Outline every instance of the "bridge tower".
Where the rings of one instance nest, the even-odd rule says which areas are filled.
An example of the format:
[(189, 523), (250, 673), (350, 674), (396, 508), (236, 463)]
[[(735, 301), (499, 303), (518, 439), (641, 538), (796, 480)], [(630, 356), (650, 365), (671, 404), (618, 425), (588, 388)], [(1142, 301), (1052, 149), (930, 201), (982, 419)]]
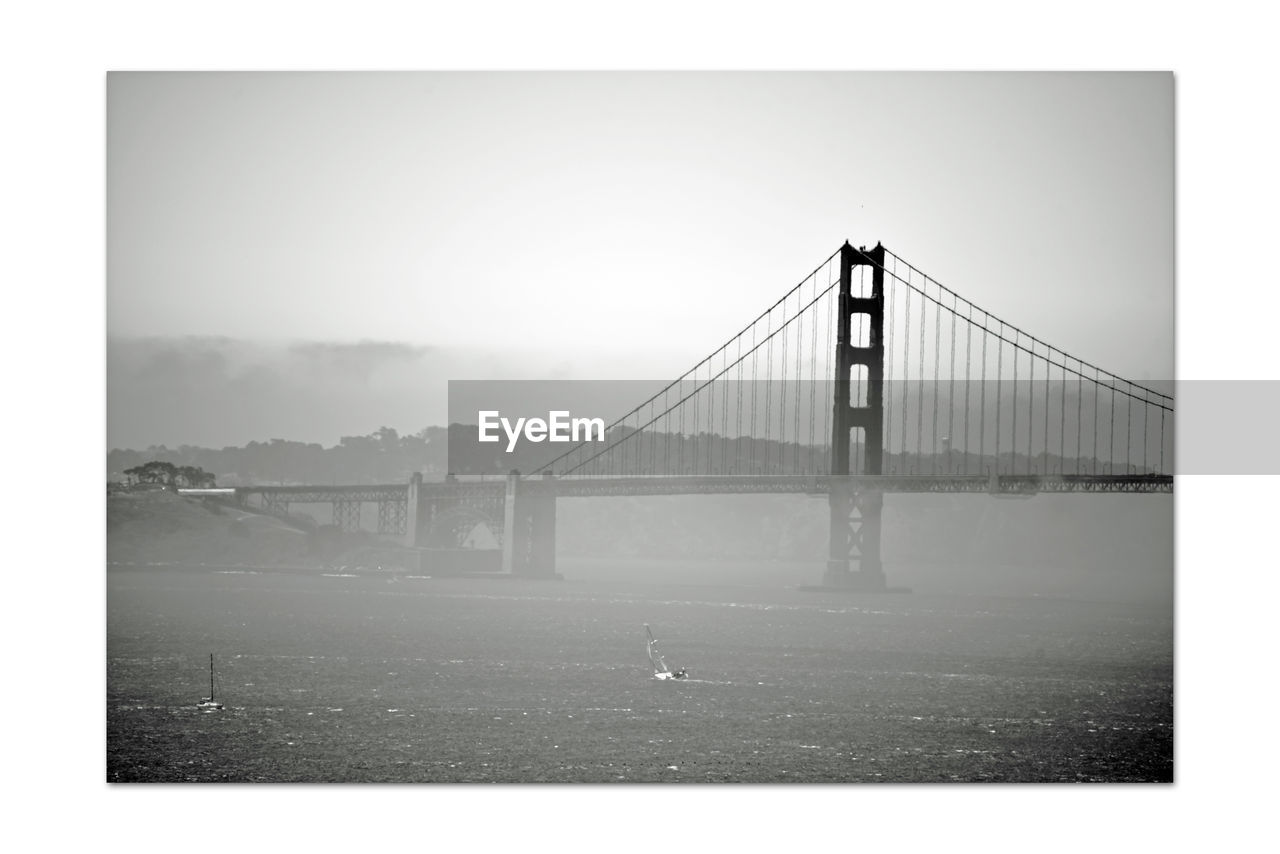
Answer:
[[(858, 488), (851, 475), (882, 475), (884, 407), (884, 248), (878, 242), (874, 250), (855, 249), (846, 241), (840, 252), (840, 278), (837, 314), (838, 326), (835, 365), (831, 474), (845, 479), (833, 482), (829, 495), (830, 521), (829, 557), (823, 586), (875, 591), (887, 589), (880, 554), (882, 493)], [(871, 266), (872, 287), (870, 296), (852, 296), (852, 268), (861, 265)], [(851, 374), (856, 365), (865, 367), (867, 374), (867, 394), (865, 406), (851, 400)], [(863, 461), (862, 471), (851, 471), (850, 456), (851, 433), (856, 428), (862, 429)], [(869, 316), (869, 337), (865, 345), (852, 339), (852, 318), (856, 313)]]

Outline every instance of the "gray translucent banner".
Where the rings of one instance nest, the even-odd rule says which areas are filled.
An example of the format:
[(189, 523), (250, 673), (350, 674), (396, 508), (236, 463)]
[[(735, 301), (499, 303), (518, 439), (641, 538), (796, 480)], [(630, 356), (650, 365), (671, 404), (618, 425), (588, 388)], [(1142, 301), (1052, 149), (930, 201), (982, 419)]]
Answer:
[[(973, 474), (1088, 475), (1205, 474), (1280, 474), (1272, 432), (1280, 422), (1280, 380), (1150, 381), (1115, 388), (1071, 381), (1033, 380), (1015, 382), (887, 382), (881, 387), (883, 473), (896, 475)], [(511, 471), (609, 475), (737, 475), (830, 473), (834, 387), (829, 381), (685, 381), (450, 381), (449, 386), (449, 470), (457, 474), (504, 475)], [(853, 408), (871, 406), (871, 386), (855, 374), (848, 393)], [(866, 460), (863, 430), (851, 430), (851, 471), (862, 471)], [(603, 441), (595, 430), (588, 441), (580, 429), (575, 442), (571, 423), (582, 418), (606, 429)], [(488, 412), (490, 441), (480, 442), (480, 420)], [(563, 419), (558, 436), (551, 421)]]
[(1176, 457), (1178, 474), (1209, 475), (1280, 475), (1280, 457), (1276, 432), (1280, 424), (1280, 380), (1194, 380), (1176, 382), (1177, 413), (1179, 434)]
[[(850, 473), (868, 473), (875, 465), (863, 425), (877, 404), (881, 414), (879, 474), (896, 475), (1150, 476), (1180, 474), (1280, 474), (1280, 465), (1267, 453), (1270, 429), (1280, 412), (1280, 381), (1201, 381), (1176, 383), (1165, 381), (1109, 385), (1060, 378), (971, 382), (892, 381), (875, 389), (855, 372), (847, 390), (851, 408), (862, 412), (849, 434)], [(510, 472), (621, 476), (823, 475), (833, 473), (834, 383), (776, 379), (771, 380), (593, 381), (450, 381), (449, 386), (449, 471), (459, 475), (504, 475)]]

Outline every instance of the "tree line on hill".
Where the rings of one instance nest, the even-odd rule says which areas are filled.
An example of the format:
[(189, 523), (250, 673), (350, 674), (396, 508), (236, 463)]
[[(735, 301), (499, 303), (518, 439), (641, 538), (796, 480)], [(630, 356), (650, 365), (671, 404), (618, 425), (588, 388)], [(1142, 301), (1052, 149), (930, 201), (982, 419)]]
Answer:
[[(426, 480), (443, 480), (446, 474), (502, 476), (514, 469), (532, 475), (566, 447), (521, 441), (510, 454), (504, 452), (505, 444), (477, 444), (474, 425), (453, 424), (448, 428), (433, 426), (405, 436), (386, 425), (365, 436), (343, 436), (334, 447), (275, 438), (265, 442), (252, 441), (242, 447), (207, 448), (185, 445), (176, 447), (152, 446), (144, 450), (111, 449), (107, 456), (108, 481), (124, 481), (131, 470), (152, 462), (194, 467), (211, 474), (220, 486), (290, 484), (366, 484), (407, 482), (414, 473), (422, 473)], [(710, 434), (658, 434), (642, 437), (646, 449), (661, 448), (663, 473), (754, 473), (761, 465), (736, 462), (750, 444), (752, 455), (772, 461), (768, 471), (810, 473), (825, 461), (826, 449), (767, 440), (737, 441)], [(632, 441), (619, 447), (615, 466), (607, 450), (599, 473), (634, 465)], [(626, 427), (609, 433), (605, 448), (626, 435)]]
[[(443, 480), (446, 474), (501, 476), (514, 469), (526, 474), (537, 474), (564, 447), (521, 441), (509, 455), (501, 444), (478, 444), (474, 425), (453, 424), (448, 428), (433, 426), (405, 436), (386, 426), (364, 436), (344, 436), (333, 446), (278, 439), (219, 449), (182, 445), (176, 448), (155, 445), (144, 450), (111, 449), (106, 457), (109, 482), (194, 483), (199, 473), (178, 474), (184, 467), (196, 469), (222, 486), (292, 484), (350, 484), (405, 483), (417, 472), (427, 480)], [(586, 473), (607, 474), (820, 474), (826, 471), (828, 447), (760, 439), (724, 437), (717, 434), (648, 433), (612, 447), (629, 433), (628, 427), (609, 432), (602, 453)], [(941, 453), (884, 453), (885, 474), (984, 473), (997, 465), (996, 457), (947, 450)], [(1044, 453), (1033, 456), (1004, 452), (998, 462), (1000, 472), (1039, 473), (1072, 472), (1081, 464), (1084, 472), (1111, 470), (1096, 461), (1075, 462)], [(855, 442), (850, 455), (855, 472), (864, 464), (864, 453)], [(175, 467), (148, 470), (145, 478), (139, 467), (159, 462)], [(591, 457), (590, 452), (574, 456), (574, 462)]]
[(197, 466), (189, 465), (176, 465), (168, 461), (152, 460), (122, 471), (127, 484), (157, 484), (173, 489), (182, 486), (194, 488), (216, 487), (216, 476)]
[(107, 455), (108, 481), (125, 482), (128, 471), (150, 463), (166, 463), (176, 467), (194, 467), (210, 474), (220, 486), (267, 484), (361, 484), (407, 482), (414, 472), (422, 472), (430, 479), (442, 479), (446, 469), (446, 431), (442, 428), (430, 427), (411, 435), (400, 435), (393, 428), (384, 427), (365, 436), (345, 436), (333, 447), (276, 438), (264, 442), (252, 441), (241, 447), (230, 446), (219, 449), (185, 445), (172, 448), (161, 445), (142, 449), (111, 449)]

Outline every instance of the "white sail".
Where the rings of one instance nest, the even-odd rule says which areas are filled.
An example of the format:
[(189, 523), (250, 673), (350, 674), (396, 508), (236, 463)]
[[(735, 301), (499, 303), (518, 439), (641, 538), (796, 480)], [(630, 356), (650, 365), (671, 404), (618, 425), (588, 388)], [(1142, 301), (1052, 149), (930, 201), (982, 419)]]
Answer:
[(208, 710), (219, 710), (223, 708), (223, 704), (215, 699), (214, 670), (213, 654), (211, 652), (210, 657), (210, 693), (209, 697), (201, 698), (201, 701), (196, 705), (200, 708)]
[(658, 642), (654, 637), (649, 626), (645, 624), (647, 639), (647, 651), (653, 672), (654, 677), (659, 679), (680, 678), (684, 675), (683, 670), (673, 674), (666, 664), (664, 659), (657, 649)]

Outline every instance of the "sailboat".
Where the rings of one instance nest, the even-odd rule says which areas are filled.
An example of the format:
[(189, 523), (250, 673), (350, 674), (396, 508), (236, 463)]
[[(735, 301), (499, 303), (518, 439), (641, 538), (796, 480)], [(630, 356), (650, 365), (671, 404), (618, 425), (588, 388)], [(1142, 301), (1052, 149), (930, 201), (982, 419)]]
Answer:
[(647, 652), (653, 671), (653, 677), (661, 680), (686, 678), (688, 674), (685, 668), (679, 668), (674, 671), (670, 670), (657, 648), (658, 642), (655, 638), (648, 624), (644, 624), (647, 636)]
[(211, 652), (210, 657), (210, 693), (208, 697), (201, 698), (201, 701), (197, 705), (198, 708), (209, 710), (222, 710), (223, 704), (215, 700), (214, 681), (214, 662), (213, 655)]

